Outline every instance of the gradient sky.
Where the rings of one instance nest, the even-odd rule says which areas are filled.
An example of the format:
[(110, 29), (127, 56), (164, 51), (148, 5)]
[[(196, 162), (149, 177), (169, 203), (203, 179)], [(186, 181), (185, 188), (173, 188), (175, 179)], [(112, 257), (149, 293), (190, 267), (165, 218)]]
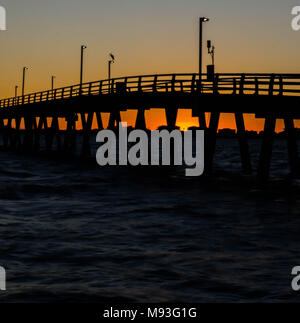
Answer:
[[(205, 39), (212, 39), (216, 47), (216, 72), (300, 73), (300, 31), (296, 32), (291, 29), (291, 8), (300, 4), (300, 0), (140, 0), (0, 0), (0, 4), (7, 9), (7, 32), (0, 32), (1, 53), (0, 72), (0, 98), (13, 96), (15, 84), (20, 86), (23, 66), (29, 66), (26, 92), (34, 92), (50, 88), (50, 75), (57, 75), (56, 86), (60, 87), (79, 82), (79, 66), (80, 44), (87, 45), (84, 81), (92, 81), (107, 78), (107, 60), (109, 52), (114, 52), (117, 61), (113, 68), (113, 76), (182, 72), (187, 73), (198, 72), (198, 16), (207, 16), (211, 18), (210, 22), (205, 24)], [(261, 130), (262, 122), (249, 118), (246, 123), (248, 129)], [(233, 127), (232, 116), (221, 118), (221, 127)], [(204, 54), (204, 65), (210, 62), (209, 56)]]

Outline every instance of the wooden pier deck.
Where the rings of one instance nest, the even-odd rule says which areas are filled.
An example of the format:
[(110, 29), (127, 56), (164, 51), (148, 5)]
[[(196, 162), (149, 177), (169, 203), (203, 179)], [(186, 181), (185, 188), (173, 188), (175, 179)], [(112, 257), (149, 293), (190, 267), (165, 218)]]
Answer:
[[(217, 132), (221, 113), (234, 113), (240, 147), (241, 163), (244, 172), (251, 173), (253, 169), (249, 152), (244, 120), (244, 114), (253, 114), (258, 118), (265, 119), (265, 125), (259, 164), (256, 168), (259, 178), (266, 179), (269, 174), (276, 120), (280, 118), (284, 120), (287, 135), (288, 157), (292, 174), (299, 174), (299, 164), (294, 120), (300, 119), (300, 74), (216, 74), (213, 80), (208, 80), (204, 74), (200, 83), (198, 74), (165, 74), (163, 75), (153, 75), (133, 76), (74, 85), (67, 87), (44, 91), (6, 99), (0, 100), (0, 134), (3, 139), (3, 148), (27, 152), (38, 151), (40, 147), (41, 136), (45, 139), (47, 150), (51, 151), (54, 147), (53, 142), (57, 141), (56, 149), (65, 152), (70, 151), (75, 144), (75, 139), (77, 135), (82, 135), (82, 144), (81, 151), (84, 156), (90, 154), (90, 137), (92, 130), (92, 124), (96, 119), (99, 131), (103, 129), (101, 113), (110, 112), (109, 128), (113, 128), (121, 119), (120, 111), (137, 110), (136, 128), (145, 129), (145, 110), (159, 108), (165, 108), (168, 128), (175, 128), (178, 109), (192, 109), (194, 116), (199, 117), (200, 128), (206, 130), (205, 137), (205, 168), (208, 173), (212, 170)], [(65, 132), (61, 132), (60, 119), (64, 120), (67, 124)], [(209, 124), (206, 124), (205, 113), (211, 113)]]

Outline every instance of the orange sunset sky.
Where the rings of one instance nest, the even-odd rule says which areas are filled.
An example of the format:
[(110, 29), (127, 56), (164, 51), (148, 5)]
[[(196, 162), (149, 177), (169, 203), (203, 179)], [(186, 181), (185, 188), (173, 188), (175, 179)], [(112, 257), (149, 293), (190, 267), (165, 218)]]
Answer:
[[(178, 73), (194, 73), (198, 71), (198, 16), (207, 16), (212, 20), (204, 25), (204, 45), (207, 39), (211, 39), (216, 48), (216, 72), (225, 73), (300, 73), (300, 32), (293, 31), (291, 27), (291, 9), (300, 3), (294, 0), (153, 0), (22, 0), (2, 0), (0, 4), (7, 9), (7, 31), (0, 31), (1, 52), (0, 71), (0, 98), (13, 97), (15, 85), (21, 86), (23, 66), (28, 66), (26, 93), (49, 89), (51, 85), (51, 74), (56, 76), (55, 87), (61, 87), (79, 83), (80, 45), (87, 45), (85, 53), (84, 82), (106, 79), (108, 55), (112, 51), (117, 58), (112, 71), (112, 77), (147, 74)], [(164, 111), (146, 111), (147, 126), (153, 129), (160, 124), (165, 124)], [(191, 111), (179, 110), (177, 124), (184, 128), (198, 124), (197, 118), (191, 118)], [(249, 115), (245, 120), (247, 129), (259, 131), (263, 129), (263, 122)], [(235, 128), (233, 115), (222, 115), (219, 128)], [(136, 112), (122, 115), (131, 125)], [(211, 62), (205, 46), (203, 67)], [(283, 130), (283, 123), (279, 121), (277, 125), (277, 131)]]

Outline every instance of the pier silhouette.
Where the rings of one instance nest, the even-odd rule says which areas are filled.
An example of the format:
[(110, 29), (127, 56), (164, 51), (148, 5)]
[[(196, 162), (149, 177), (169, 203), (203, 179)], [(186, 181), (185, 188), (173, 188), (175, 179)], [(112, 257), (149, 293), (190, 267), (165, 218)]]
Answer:
[[(82, 136), (80, 151), (82, 156), (87, 156), (91, 154), (90, 140), (93, 122), (97, 122), (97, 129), (102, 130), (103, 126), (101, 113), (110, 113), (108, 128), (114, 129), (121, 120), (120, 111), (137, 110), (136, 128), (146, 129), (145, 116), (145, 110), (159, 108), (165, 108), (168, 129), (176, 129), (177, 109), (191, 109), (194, 117), (199, 117), (200, 128), (205, 130), (205, 169), (208, 174), (212, 170), (220, 113), (234, 113), (239, 142), (242, 168), (244, 172), (251, 173), (254, 168), (251, 161), (244, 121), (244, 114), (254, 114), (258, 118), (263, 118), (265, 122), (264, 132), (259, 163), (256, 168), (259, 178), (264, 179), (268, 178), (272, 154), (272, 146), (277, 119), (284, 119), (287, 137), (288, 157), (292, 174), (298, 174), (298, 156), (294, 120), (300, 119), (299, 107), (300, 103), (300, 74), (222, 74), (210, 75), (202, 74), (201, 79), (198, 74), (171, 74), (132, 76), (92, 82), (4, 99), (0, 101), (0, 134), (3, 139), (3, 149), (9, 149), (22, 152), (29, 152), (39, 151), (42, 136), (44, 138), (47, 151), (55, 150), (66, 153), (72, 151), (76, 144), (76, 136)], [(66, 130), (62, 131), (59, 119), (64, 119), (66, 123)], [(211, 113), (209, 124), (206, 123), (205, 113)], [(56, 138), (56, 145), (52, 144)]]

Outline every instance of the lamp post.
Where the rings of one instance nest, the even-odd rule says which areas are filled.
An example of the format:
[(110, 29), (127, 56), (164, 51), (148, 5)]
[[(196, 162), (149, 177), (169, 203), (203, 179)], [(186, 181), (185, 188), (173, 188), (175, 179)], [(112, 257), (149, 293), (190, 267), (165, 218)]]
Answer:
[(203, 22), (208, 22), (209, 20), (209, 18), (204, 17), (200, 17), (199, 22), (199, 80), (200, 92), (202, 88), (202, 57), (203, 39)]
[(15, 89), (15, 96), (14, 103), (16, 106), (18, 94), (18, 87), (16, 84)]
[(25, 84), (26, 72), (28, 69), (27, 67), (23, 67), (23, 73), (22, 88), (22, 95), (24, 98), (25, 88)]
[(54, 97), (54, 81), (56, 77), (57, 76), (51, 76), (51, 89), (52, 97)]
[(108, 72), (109, 88), (109, 92), (111, 92), (111, 64), (115, 62), (115, 58), (113, 54), (111, 52), (110, 54), (110, 58), (111, 58), (108, 62)]
[(83, 73), (83, 67), (84, 55), (84, 51), (87, 47), (84, 45), (82, 45), (81, 48), (81, 57), (80, 72), (80, 96), (82, 91)]
[(53, 93), (54, 87), (54, 81), (56, 77), (57, 76), (51, 76), (51, 88)]

